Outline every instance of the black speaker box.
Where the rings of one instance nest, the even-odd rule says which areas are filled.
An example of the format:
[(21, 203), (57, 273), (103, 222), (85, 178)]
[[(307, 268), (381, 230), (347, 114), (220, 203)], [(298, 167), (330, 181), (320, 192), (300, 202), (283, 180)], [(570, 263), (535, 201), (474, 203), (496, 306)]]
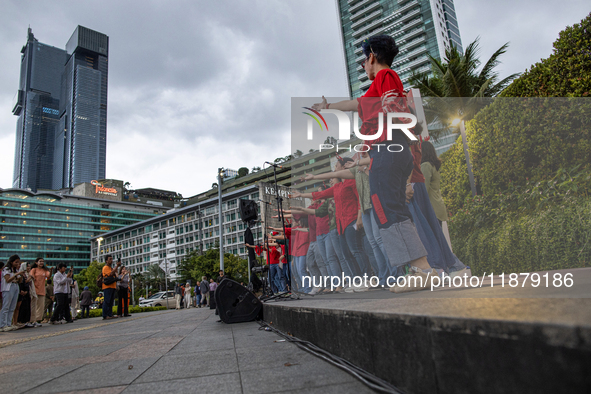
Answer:
[(256, 220), (258, 217), (257, 207), (257, 203), (253, 200), (241, 199), (239, 207), (240, 214), (242, 221), (247, 222), (252, 220)]
[(262, 304), (260, 300), (246, 288), (238, 283), (230, 279), (223, 279), (215, 291), (214, 296), (220, 319), (227, 324), (234, 323), (247, 322), (255, 320), (259, 314), (262, 314)]

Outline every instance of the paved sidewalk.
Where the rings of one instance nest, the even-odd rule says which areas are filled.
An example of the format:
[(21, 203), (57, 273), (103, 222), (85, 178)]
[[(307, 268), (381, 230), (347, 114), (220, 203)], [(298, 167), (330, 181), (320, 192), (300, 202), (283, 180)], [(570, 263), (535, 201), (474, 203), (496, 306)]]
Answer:
[(217, 322), (217, 318), (210, 309), (191, 309), (187, 310), (156, 312), (137, 314), (130, 318), (104, 322), (100, 319), (84, 319), (71, 324), (19, 330), (15, 332), (0, 333), (0, 380), (3, 393), (120, 393), (177, 392), (182, 389), (188, 392), (247, 393), (371, 393), (372, 391), (347, 373), (300, 349), (271, 332), (259, 330), (259, 325), (255, 322), (230, 325)]

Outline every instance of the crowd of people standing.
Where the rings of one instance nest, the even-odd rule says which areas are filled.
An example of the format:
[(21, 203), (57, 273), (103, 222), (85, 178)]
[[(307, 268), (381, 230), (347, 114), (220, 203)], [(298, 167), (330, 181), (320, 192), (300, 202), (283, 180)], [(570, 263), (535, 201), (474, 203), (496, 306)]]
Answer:
[(2, 309), (0, 313), (0, 331), (10, 331), (22, 328), (40, 327), (43, 323), (54, 322), (72, 322), (77, 315), (80, 304), (79, 298), (80, 296), (78, 283), (73, 277), (73, 267), (68, 268), (64, 263), (58, 264), (55, 274), (53, 268), (47, 267), (43, 258), (37, 258), (33, 264), (22, 262), (18, 255), (12, 255), (2, 269), (1, 287), (2, 293)]

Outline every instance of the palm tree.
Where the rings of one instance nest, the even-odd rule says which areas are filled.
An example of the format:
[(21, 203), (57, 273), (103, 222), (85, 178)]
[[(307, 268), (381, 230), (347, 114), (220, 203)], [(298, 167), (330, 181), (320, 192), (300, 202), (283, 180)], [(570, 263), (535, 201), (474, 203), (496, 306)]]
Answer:
[(443, 127), (442, 131), (433, 130), (433, 137), (437, 138), (441, 133), (447, 131), (454, 118), (469, 120), (484, 106), (491, 101), (484, 98), (495, 97), (505, 89), (520, 73), (515, 73), (501, 80), (498, 73), (495, 69), (500, 63), (499, 57), (506, 53), (509, 43), (503, 44), (486, 62), (482, 68), (478, 71), (481, 62), (478, 56), (480, 51), (479, 44), (479, 36), (473, 42), (468, 45), (464, 53), (460, 53), (455, 45), (447, 49), (444, 62), (429, 55), (431, 63), (431, 73), (419, 74), (413, 74), (410, 79), (410, 84), (414, 87), (419, 89), (422, 97), (425, 97), (425, 110), (428, 123), (439, 121)]

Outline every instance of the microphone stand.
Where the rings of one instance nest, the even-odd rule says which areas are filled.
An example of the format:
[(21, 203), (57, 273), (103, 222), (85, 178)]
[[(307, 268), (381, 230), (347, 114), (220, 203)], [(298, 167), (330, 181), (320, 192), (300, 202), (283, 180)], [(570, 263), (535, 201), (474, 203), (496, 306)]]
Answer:
[[(273, 165), (274, 174), (275, 190), (276, 198), (278, 209), (278, 214), (282, 224), (283, 232), (285, 239), (286, 261), (287, 263), (285, 268), (289, 270), (288, 264), (289, 264), (288, 258), (289, 254), (289, 243), (287, 239), (285, 225), (285, 220), (282, 205), (283, 198), (279, 197), (278, 189), (278, 185), (277, 181), (276, 172), (277, 165)], [(290, 279), (291, 281), (291, 276)]]

